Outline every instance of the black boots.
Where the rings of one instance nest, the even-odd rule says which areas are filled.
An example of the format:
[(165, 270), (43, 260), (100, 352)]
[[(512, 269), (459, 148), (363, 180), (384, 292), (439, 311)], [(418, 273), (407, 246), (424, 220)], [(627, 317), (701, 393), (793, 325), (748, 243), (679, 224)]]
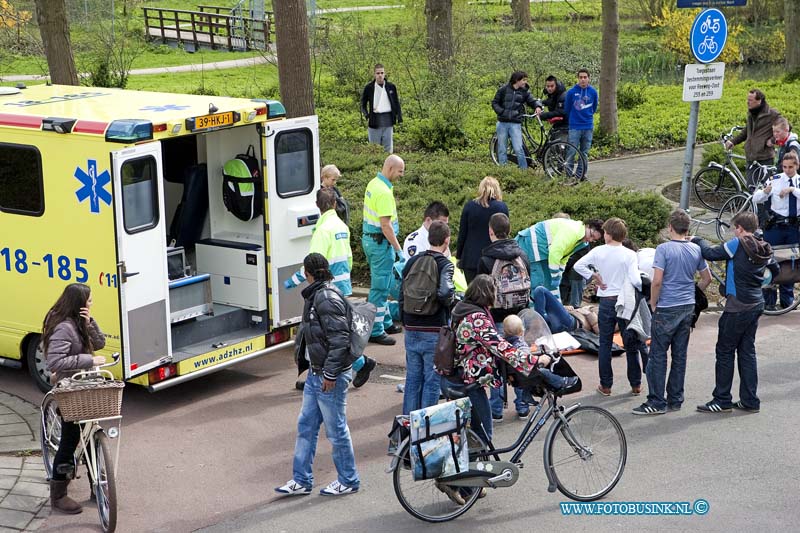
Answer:
[(77, 514), (82, 512), (82, 506), (67, 496), (67, 487), (69, 483), (69, 480), (50, 480), (50, 496), (52, 508), (68, 514)]

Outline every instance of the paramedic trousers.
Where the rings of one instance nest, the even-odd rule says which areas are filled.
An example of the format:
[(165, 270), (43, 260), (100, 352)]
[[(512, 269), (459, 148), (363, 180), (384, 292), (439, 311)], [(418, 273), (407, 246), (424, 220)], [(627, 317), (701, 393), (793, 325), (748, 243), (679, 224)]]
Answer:
[(393, 323), (387, 306), (390, 286), (392, 282), (392, 270), (396, 254), (386, 238), (379, 245), (371, 236), (363, 235), (361, 241), (370, 269), (370, 281), (371, 285), (368, 297), (368, 301), (376, 306), (376, 315), (371, 334), (372, 337), (380, 336), (385, 333), (385, 329), (391, 327)]
[(338, 476), (339, 483), (348, 487), (359, 488), (360, 480), (355, 464), (354, 453), (350, 433), (346, 419), (346, 397), (352, 374), (349, 370), (340, 374), (332, 391), (322, 392), (323, 373), (309, 372), (303, 392), (303, 401), (298, 421), (298, 429), (293, 464), (293, 480), (304, 487), (312, 487), (314, 483), (312, 467), (316, 451), (320, 427), (324, 422), (326, 435), (332, 446), (332, 457)]

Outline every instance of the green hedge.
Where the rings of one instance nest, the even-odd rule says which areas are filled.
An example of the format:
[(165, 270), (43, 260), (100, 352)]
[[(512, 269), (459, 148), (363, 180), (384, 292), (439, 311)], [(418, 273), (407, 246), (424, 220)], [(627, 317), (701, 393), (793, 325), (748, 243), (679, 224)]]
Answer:
[[(548, 180), (538, 172), (522, 171), (512, 166), (499, 168), (488, 162), (472, 160), (450, 154), (401, 153), (406, 162), (405, 176), (395, 183), (395, 193), (402, 238), (420, 226), (424, 209), (430, 201), (441, 200), (451, 209), (450, 226), (453, 231), (453, 250), (455, 245), (461, 212), (464, 204), (476, 196), (478, 183), (486, 174), (499, 178), (510, 213), (513, 233), (563, 210), (576, 219), (617, 216), (627, 221), (632, 238), (642, 244), (653, 244), (657, 239), (657, 234), (664, 226), (670, 207), (659, 195), (605, 187), (601, 184), (588, 182), (575, 187), (566, 187)], [(373, 178), (382, 165), (385, 155), (379, 147), (362, 144), (354, 145), (324, 144), (322, 152), (323, 164), (335, 163), (343, 173), (338, 185), (351, 205), (351, 243), (354, 255), (354, 278), (362, 280), (369, 278), (360, 241), (364, 190), (368, 181)]]

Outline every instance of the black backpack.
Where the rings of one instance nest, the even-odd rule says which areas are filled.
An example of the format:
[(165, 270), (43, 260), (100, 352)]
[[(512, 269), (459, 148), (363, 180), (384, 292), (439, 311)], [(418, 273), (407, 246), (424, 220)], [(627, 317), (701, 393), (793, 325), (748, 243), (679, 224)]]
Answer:
[(425, 253), (414, 261), (403, 281), (403, 311), (408, 314), (431, 316), (439, 310), (440, 306), (437, 296), (439, 281), (439, 269), (435, 257), (429, 253)]
[(254, 146), (250, 145), (245, 154), (239, 154), (233, 159), (226, 162), (223, 168), (223, 202), (228, 211), (241, 220), (249, 221), (263, 214), (263, 181), (261, 175), (261, 165), (259, 160), (256, 156)]

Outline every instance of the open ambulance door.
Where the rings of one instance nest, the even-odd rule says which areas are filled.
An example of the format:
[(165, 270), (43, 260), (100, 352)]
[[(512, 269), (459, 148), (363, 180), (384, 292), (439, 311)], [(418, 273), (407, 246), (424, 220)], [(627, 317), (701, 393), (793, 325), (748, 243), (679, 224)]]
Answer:
[(118, 264), (117, 278), (119, 283), (121, 326), (121, 340), (124, 356), (124, 374), (127, 379), (171, 360), (171, 338), (169, 334), (169, 312), (163, 182), (160, 143), (148, 143), (112, 153), (114, 198)]
[(268, 245), (268, 272), (270, 300), (269, 306), (272, 329), (299, 322), (302, 315), (303, 299), (300, 293), (302, 286), (287, 290), (283, 285), (302, 265), (304, 257), (308, 254), (312, 230), (320, 214), (316, 206), (316, 192), (319, 187), (319, 158), (318, 121), (316, 116), (308, 116), (264, 124), (263, 141), (263, 152), (266, 156), (265, 183), (266, 192), (265, 209), (266, 241)]

